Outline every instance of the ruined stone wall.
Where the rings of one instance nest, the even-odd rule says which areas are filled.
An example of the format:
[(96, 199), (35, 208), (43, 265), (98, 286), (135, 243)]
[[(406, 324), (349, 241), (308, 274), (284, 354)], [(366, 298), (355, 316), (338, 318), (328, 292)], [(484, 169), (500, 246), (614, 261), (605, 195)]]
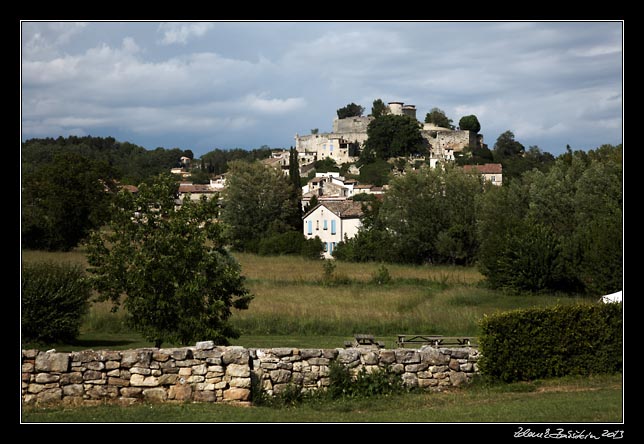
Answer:
[(150, 348), (120, 351), (85, 351), (65, 353), (22, 350), (22, 399), (24, 404), (62, 403), (69, 404), (93, 404), (109, 401), (128, 404), (140, 401), (159, 402), (225, 402), (252, 403), (252, 387), (255, 382), (267, 393), (275, 396), (291, 384), (305, 391), (323, 389), (329, 385), (329, 366), (334, 360), (358, 372), (364, 367), (368, 372), (388, 366), (410, 386), (436, 390), (444, 387), (457, 386), (468, 382), (477, 371), (478, 350), (473, 348), (443, 349), (424, 347), (420, 349), (298, 349), (294, 348), (248, 349), (236, 346), (226, 347), (213, 345), (210, 341), (197, 343), (195, 347), (162, 349)]

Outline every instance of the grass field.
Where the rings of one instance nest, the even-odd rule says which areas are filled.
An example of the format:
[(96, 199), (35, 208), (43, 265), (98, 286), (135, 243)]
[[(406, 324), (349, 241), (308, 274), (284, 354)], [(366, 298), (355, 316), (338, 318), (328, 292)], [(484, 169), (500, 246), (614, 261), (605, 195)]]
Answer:
[[(356, 333), (368, 333), (385, 342), (387, 347), (392, 347), (397, 334), (433, 334), (478, 336), (478, 322), (484, 315), (511, 309), (581, 302), (582, 298), (558, 295), (513, 295), (486, 288), (483, 276), (473, 267), (385, 265), (392, 279), (390, 283), (382, 285), (373, 283), (373, 277), (381, 265), (373, 263), (359, 264), (337, 262), (332, 281), (325, 283), (322, 262), (295, 257), (264, 257), (248, 254), (234, 254), (240, 263), (249, 288), (254, 297), (248, 310), (235, 311), (230, 322), (242, 332), (241, 338), (232, 340), (233, 344), (251, 347), (340, 347)], [(85, 321), (77, 344), (51, 344), (59, 350), (74, 350), (86, 348), (94, 343), (111, 348), (137, 348), (151, 345), (124, 325), (122, 312), (112, 313), (110, 302), (93, 303)], [(88, 266), (82, 249), (66, 253), (52, 253), (36, 251), (23, 251), (23, 262), (50, 260)]]
[[(475, 268), (386, 265), (392, 281), (385, 285), (374, 284), (372, 278), (381, 264), (357, 264), (337, 262), (333, 280), (324, 282), (322, 262), (292, 257), (263, 257), (247, 254), (236, 254), (254, 298), (248, 310), (234, 312), (231, 322), (243, 332), (240, 338), (232, 340), (233, 344), (253, 348), (287, 347), (308, 348), (338, 348), (355, 333), (369, 333), (392, 348), (397, 334), (478, 335), (478, 321), (486, 314), (513, 309), (584, 302), (583, 298), (551, 294), (533, 295), (512, 295), (486, 288), (483, 277)], [(622, 375), (606, 375), (583, 378), (564, 378), (527, 383), (487, 385), (473, 385), (440, 393), (412, 393), (381, 399), (360, 399), (304, 403), (290, 408), (201, 404), (138, 405), (128, 407), (108, 405), (78, 409), (69, 407), (39, 408), (25, 407), (22, 412), (22, 422), (227, 422), (231, 423), (320, 422), (559, 422), (622, 422)], [(112, 313), (108, 303), (93, 303), (89, 314), (83, 323), (80, 338), (73, 344), (23, 344), (23, 348), (55, 348), (60, 351), (139, 348), (153, 345), (124, 325), (122, 312)], [(82, 249), (66, 253), (23, 252), (23, 262), (44, 261), (67, 262), (87, 267)], [(181, 344), (163, 344), (167, 347)]]

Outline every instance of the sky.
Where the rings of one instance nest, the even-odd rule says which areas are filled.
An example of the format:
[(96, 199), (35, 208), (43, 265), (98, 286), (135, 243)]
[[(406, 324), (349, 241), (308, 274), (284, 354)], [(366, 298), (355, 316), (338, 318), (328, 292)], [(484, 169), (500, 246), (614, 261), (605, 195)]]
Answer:
[(620, 144), (623, 137), (623, 21), (225, 21), (203, 22), (109, 21), (82, 22), (22, 21), (21, 26), (21, 140), (72, 135), (107, 137), (153, 149), (158, 147), (189, 149), (198, 157), (217, 148), (288, 148), (295, 145), (294, 135), (310, 134), (312, 129), (330, 133), (337, 110), (351, 103), (360, 104), (369, 115), (374, 99), (415, 105), (421, 122), (432, 108), (440, 108), (457, 125), (462, 116), (476, 114), (486, 143), (492, 148), (499, 135), (509, 129), (526, 148), (534, 145), (557, 156), (567, 148), (589, 150), (604, 144)]

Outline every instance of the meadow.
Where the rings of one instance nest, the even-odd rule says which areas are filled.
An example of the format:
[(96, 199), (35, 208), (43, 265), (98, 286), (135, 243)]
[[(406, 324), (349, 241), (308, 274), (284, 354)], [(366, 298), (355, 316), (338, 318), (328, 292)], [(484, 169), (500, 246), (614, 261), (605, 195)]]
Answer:
[[(249, 347), (312, 347), (331, 348), (340, 347), (356, 333), (371, 334), (392, 348), (398, 334), (437, 334), (449, 336), (478, 336), (479, 320), (487, 314), (513, 309), (595, 301), (574, 296), (551, 294), (510, 294), (487, 288), (483, 276), (473, 267), (443, 266), (422, 266), (368, 263), (346, 263), (337, 261), (331, 274), (325, 274), (322, 261), (289, 256), (269, 257), (235, 252), (253, 299), (248, 310), (234, 311), (231, 322), (242, 333), (239, 338), (231, 340), (231, 344)], [(109, 302), (94, 302), (84, 322), (76, 344), (54, 344), (58, 350), (73, 350), (85, 347), (135, 348), (151, 345), (125, 326), (123, 311), (112, 312)], [(39, 261), (69, 262), (87, 268), (86, 258), (81, 248), (66, 253), (34, 251), (23, 251), (22, 262)], [(376, 278), (384, 265), (389, 278), (388, 283), (378, 283)]]
[[(316, 348), (339, 348), (356, 333), (369, 333), (392, 348), (397, 334), (432, 334), (477, 336), (479, 319), (488, 314), (512, 309), (596, 301), (592, 299), (555, 294), (509, 294), (486, 287), (484, 277), (473, 267), (384, 265), (390, 282), (376, 283), (383, 264), (335, 262), (334, 272), (325, 274), (323, 262), (287, 256), (271, 257), (235, 253), (254, 298), (248, 310), (235, 311), (230, 321), (243, 333), (231, 344), (258, 348), (281, 347)], [(228, 405), (193, 404), (141, 405), (127, 406), (107, 405), (76, 408), (63, 406), (49, 407), (23, 407), (21, 414), (22, 422), (52, 423), (69, 422), (100, 423), (138, 422), (301, 423), (385, 422), (390, 423), (487, 423), (564, 422), (618, 423), (623, 420), (622, 374), (563, 378), (525, 383), (503, 384), (478, 383), (437, 393), (414, 392), (390, 397), (305, 402), (296, 406), (273, 407), (265, 406), (244, 407)], [(110, 303), (94, 302), (83, 324), (80, 337), (72, 344), (22, 344), (24, 348), (55, 348), (59, 351), (139, 348), (153, 346), (124, 325), (122, 311), (112, 312)], [(65, 262), (88, 267), (82, 248), (65, 253), (23, 251), (22, 262), (45, 261)]]

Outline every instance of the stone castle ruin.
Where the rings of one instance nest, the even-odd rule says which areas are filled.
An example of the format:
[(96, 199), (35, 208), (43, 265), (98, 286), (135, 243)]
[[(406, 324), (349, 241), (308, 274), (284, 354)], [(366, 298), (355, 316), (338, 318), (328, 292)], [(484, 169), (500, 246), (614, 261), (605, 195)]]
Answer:
[[(310, 155), (319, 160), (329, 157), (335, 160), (337, 164), (351, 163), (358, 160), (359, 153), (364, 143), (367, 139), (367, 130), (369, 123), (375, 118), (371, 116), (360, 116), (340, 119), (334, 119), (332, 132), (312, 134), (302, 136), (295, 134), (295, 148), (302, 155)], [(454, 153), (462, 151), (467, 148), (481, 146), (483, 142), (483, 136), (468, 130), (454, 130), (442, 127), (438, 127), (430, 123), (424, 123), (421, 132), (427, 143), (427, 158), (432, 168), (438, 161), (454, 161)], [(416, 105), (407, 105), (402, 102), (388, 102), (389, 113), (395, 115), (406, 115), (416, 120)]]

